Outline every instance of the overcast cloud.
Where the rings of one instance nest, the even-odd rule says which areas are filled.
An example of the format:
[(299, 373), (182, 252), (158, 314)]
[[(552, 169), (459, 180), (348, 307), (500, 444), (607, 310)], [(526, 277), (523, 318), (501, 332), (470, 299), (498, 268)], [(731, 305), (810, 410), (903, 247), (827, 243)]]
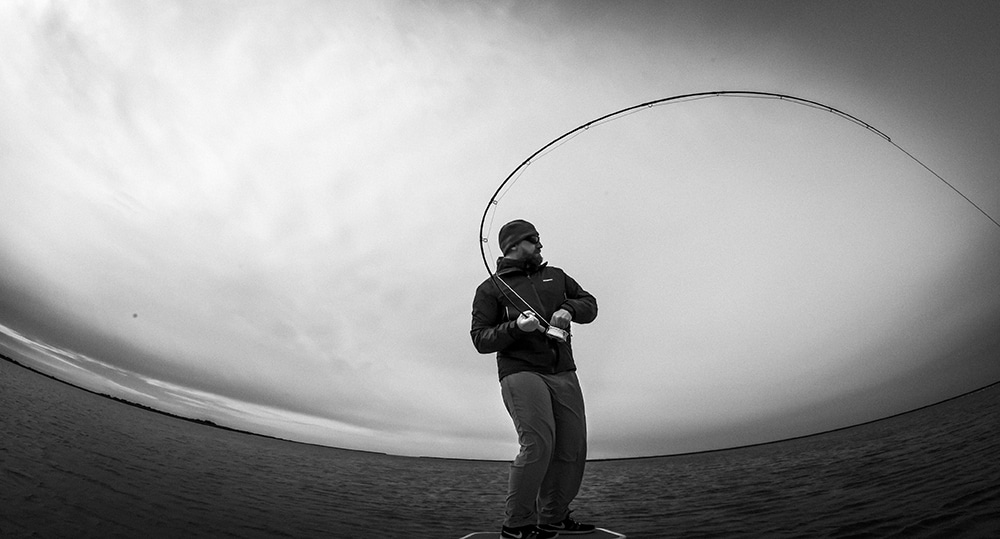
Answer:
[[(493, 189), (529, 154), (575, 126), (626, 106), (676, 94), (716, 90), (772, 91), (816, 100), (854, 115), (886, 133), (995, 218), (1000, 214), (999, 8), (993, 2), (634, 2), (458, 3), (368, 2), (9, 2), (0, 7), (0, 179), (4, 216), (0, 224), (0, 351), (75, 384), (190, 417), (297, 440), (408, 455), (511, 458), (517, 441), (500, 399), (494, 358), (476, 354), (468, 335), (472, 292), (486, 276), (476, 235)], [(497, 205), (488, 238), (508, 219), (525, 218), (539, 226), (550, 263), (564, 268), (598, 298), (602, 311), (595, 324), (574, 328), (574, 346), (588, 403), (592, 457), (636, 456), (718, 448), (813, 433), (899, 413), (986, 385), (1000, 378), (1000, 229), (960, 196), (878, 135), (829, 112), (774, 100), (715, 98), (648, 109), (586, 131), (529, 166)]]

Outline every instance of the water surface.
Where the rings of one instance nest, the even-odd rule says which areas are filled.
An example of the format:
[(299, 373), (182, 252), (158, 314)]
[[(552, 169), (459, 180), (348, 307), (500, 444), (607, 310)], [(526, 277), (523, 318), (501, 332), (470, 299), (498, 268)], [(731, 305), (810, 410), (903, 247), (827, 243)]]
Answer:
[[(307, 445), (210, 427), (123, 404), (51, 379), (7, 361), (0, 361), (0, 537), (459, 537), (470, 531), (499, 529), (508, 463), (401, 457)], [(591, 462), (575, 509), (577, 518), (626, 533), (630, 539), (649, 537), (1000, 537), (1000, 385), (889, 420), (807, 438), (733, 450), (655, 458)]]

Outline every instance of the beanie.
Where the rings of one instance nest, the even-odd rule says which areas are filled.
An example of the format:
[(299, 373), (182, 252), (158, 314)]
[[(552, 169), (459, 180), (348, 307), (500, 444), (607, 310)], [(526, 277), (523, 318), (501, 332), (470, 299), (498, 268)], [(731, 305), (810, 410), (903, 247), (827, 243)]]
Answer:
[(499, 232), (499, 245), (503, 254), (506, 254), (511, 248), (524, 239), (534, 235), (539, 235), (533, 224), (523, 220), (514, 220), (504, 225)]

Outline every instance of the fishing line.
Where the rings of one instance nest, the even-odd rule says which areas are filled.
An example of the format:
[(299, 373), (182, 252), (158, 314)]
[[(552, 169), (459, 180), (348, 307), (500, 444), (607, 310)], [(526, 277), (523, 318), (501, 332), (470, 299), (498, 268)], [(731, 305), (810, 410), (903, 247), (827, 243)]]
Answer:
[(1000, 229), (1000, 223), (951, 183), (894, 141), (883, 132), (857, 117), (831, 106), (812, 100), (786, 94), (760, 91), (723, 90), (716, 91), (681, 94), (642, 103), (621, 109), (591, 120), (557, 137), (537, 150), (515, 168), (501, 183), (494, 192), (485, 208), (479, 230), (481, 256), (487, 271), (500, 291), (507, 300), (516, 305), (504, 289), (504, 287), (525, 304), (547, 330), (550, 326), (515, 290), (492, 270), (486, 252), (489, 242), (487, 235), (492, 229), (497, 207), (500, 201), (514, 185), (529, 165), (589, 129), (657, 106), (681, 103), (721, 97), (751, 99), (774, 99), (831, 113), (864, 128), (882, 138), (929, 172), (935, 177), (959, 195)]

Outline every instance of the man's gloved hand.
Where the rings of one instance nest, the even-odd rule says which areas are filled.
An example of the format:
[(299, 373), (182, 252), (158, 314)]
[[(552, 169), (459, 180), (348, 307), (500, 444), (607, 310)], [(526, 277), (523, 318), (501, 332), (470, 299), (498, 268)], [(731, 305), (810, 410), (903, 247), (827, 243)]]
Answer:
[(553, 315), (551, 319), (550, 324), (562, 329), (569, 329), (572, 319), (572, 315), (567, 309), (558, 309)]
[(517, 326), (523, 331), (528, 332), (538, 331), (541, 327), (540, 322), (534, 314), (530, 311), (525, 311), (520, 315), (516, 321)]

